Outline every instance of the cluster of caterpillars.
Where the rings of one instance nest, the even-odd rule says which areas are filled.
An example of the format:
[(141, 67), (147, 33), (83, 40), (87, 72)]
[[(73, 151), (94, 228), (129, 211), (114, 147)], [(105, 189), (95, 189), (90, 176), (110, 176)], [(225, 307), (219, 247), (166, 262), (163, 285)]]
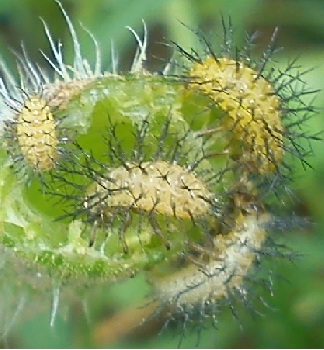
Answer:
[[(300, 83), (301, 74), (295, 72), (292, 63), (286, 71), (278, 71), (277, 75), (268, 67), (274, 47), (275, 35), (258, 63), (246, 56), (251, 44), (232, 55), (230, 41), (227, 36), (222, 53), (216, 53), (202, 35), (198, 35), (206, 50), (200, 55), (191, 53), (176, 45), (179, 52), (189, 62), (181, 75), (156, 77), (162, 84), (177, 85), (176, 93), (184, 95), (183, 99), (206, 101), (202, 109), (210, 112), (210, 120), (199, 124), (204, 126), (199, 130), (189, 128), (203, 114), (183, 115), (183, 129), (179, 128), (171, 105), (169, 114), (162, 116), (161, 129), (150, 127), (155, 121), (154, 109), (150, 114), (128, 122), (129, 134), (125, 134), (123, 121), (111, 121), (107, 110), (107, 128), (95, 136), (106, 141), (105, 154), (97, 156), (88, 144), (87, 148), (79, 143), (77, 135), (70, 137), (62, 125), (62, 118), (55, 117), (59, 113), (68, 119), (69, 101), (82, 93), (89, 83), (109, 74), (91, 70), (79, 60), (75, 66), (84, 70), (73, 77), (62, 61), (61, 52), (55, 46), (45, 25), (57, 63), (49, 61), (59, 75), (59, 79), (52, 83), (31, 64), (25, 53), (20, 60), (22, 79), (31, 83), (31, 91), (17, 90), (9, 95), (5, 82), (1, 82), (1, 95), (12, 113), (5, 126), (6, 147), (20, 176), (22, 167), (38, 181), (41, 177), (43, 196), (60, 196), (72, 205), (60, 219), (83, 220), (89, 229), (89, 246), (96, 250), (96, 231), (107, 232), (102, 244), (109, 244), (108, 235), (117, 234), (122, 255), (134, 254), (131, 241), (142, 239), (141, 230), (147, 230), (151, 234), (143, 244), (147, 250), (153, 245), (161, 245), (161, 249), (176, 250), (172, 258), (161, 263), (178, 268), (173, 274), (156, 277), (154, 267), (149, 269), (150, 278), (156, 289), (159, 300), (174, 305), (178, 312), (193, 310), (199, 304), (215, 303), (235, 290), (245, 299), (243, 281), (266, 241), (266, 225), (271, 219), (264, 196), (270, 189), (278, 188), (277, 180), (289, 178), (289, 168), (284, 160), (287, 153), (304, 160), (307, 150), (302, 149), (295, 140), (306, 135), (295, 130), (314, 110), (299, 103), (304, 95), (310, 92), (296, 87)], [(63, 9), (77, 51), (75, 29)], [(155, 79), (150, 73), (137, 72), (137, 79)], [(219, 152), (219, 139), (223, 149)]]

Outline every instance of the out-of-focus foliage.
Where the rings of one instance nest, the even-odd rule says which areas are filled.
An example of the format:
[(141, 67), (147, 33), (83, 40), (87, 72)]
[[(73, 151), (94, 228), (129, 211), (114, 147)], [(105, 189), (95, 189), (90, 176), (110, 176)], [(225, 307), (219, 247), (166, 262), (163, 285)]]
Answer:
[[(320, 0), (247, 0), (243, 1), (229, 0), (135, 0), (95, 0), (91, 1), (71, 0), (61, 0), (63, 5), (76, 25), (79, 21), (95, 35), (101, 47), (104, 62), (110, 62), (112, 40), (115, 44), (115, 50), (118, 55), (121, 70), (127, 71), (135, 50), (134, 36), (124, 27), (129, 25), (139, 33), (143, 31), (142, 18), (147, 25), (149, 33), (149, 54), (147, 66), (151, 70), (161, 70), (172, 55), (171, 47), (164, 45), (172, 40), (187, 48), (195, 47), (194, 36), (181, 22), (192, 28), (199, 28), (208, 35), (217, 39), (221, 34), (221, 16), (230, 16), (236, 33), (260, 31), (261, 50), (268, 41), (275, 26), (280, 26), (278, 45), (285, 48), (278, 55), (279, 64), (283, 65), (296, 56), (300, 56), (299, 63), (303, 69), (316, 67), (304, 78), (313, 89), (324, 89), (324, 2)], [(275, 310), (270, 310), (263, 306), (258, 309), (264, 316), (252, 315), (246, 310), (237, 310), (238, 321), (230, 313), (219, 316), (219, 330), (209, 329), (200, 335), (199, 347), (293, 347), (324, 347), (324, 334), (320, 325), (324, 324), (324, 262), (323, 258), (324, 236), (324, 188), (323, 184), (324, 170), (324, 143), (320, 141), (314, 145), (314, 157), (308, 159), (314, 169), (303, 170), (299, 165), (293, 176), (296, 199), (287, 204), (296, 215), (308, 217), (315, 224), (303, 231), (295, 230), (286, 234), (288, 245), (303, 255), (292, 263), (272, 261), (271, 267), (280, 275), (275, 282), (273, 297), (265, 296), (265, 300)], [(157, 326), (133, 332), (131, 338), (119, 339), (118, 335), (124, 319), (136, 319), (137, 309), (131, 306), (138, 302), (140, 306), (147, 289), (143, 279), (135, 279), (100, 291), (95, 290), (89, 298), (89, 314), (84, 317), (80, 304), (73, 306), (65, 319), (58, 317), (56, 324), (50, 329), (48, 314), (33, 316), (19, 323), (7, 340), (11, 347), (101, 347), (105, 346), (126, 347), (173, 347), (177, 345), (176, 332), (168, 331), (157, 337)], [(68, 31), (55, 0), (1, 0), (0, 5), (0, 44), (1, 56), (14, 68), (10, 49), (18, 50), (22, 40), (33, 60), (40, 61), (39, 48), (50, 56), (48, 43), (43, 32), (39, 16), (47, 22), (55, 38), (69, 44)], [(324, 98), (323, 92), (319, 92), (316, 104), (319, 108), (318, 114), (310, 123), (311, 130), (315, 133), (324, 128), (323, 106)], [(93, 54), (93, 44), (86, 32), (80, 28), (79, 32), (85, 56)], [(182, 346), (195, 346), (198, 336), (193, 333), (183, 339)], [(67, 57), (72, 57), (72, 47), (70, 52), (66, 52)], [(121, 310), (126, 310), (124, 317)]]

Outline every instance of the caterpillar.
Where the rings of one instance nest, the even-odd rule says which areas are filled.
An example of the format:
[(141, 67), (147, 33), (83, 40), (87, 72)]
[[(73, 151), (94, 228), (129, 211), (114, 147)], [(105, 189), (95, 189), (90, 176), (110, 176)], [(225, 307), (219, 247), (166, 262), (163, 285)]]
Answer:
[[(153, 162), (144, 162), (139, 164), (127, 163), (122, 167), (107, 170), (106, 176), (98, 180), (87, 189), (86, 197), (83, 203), (84, 207), (90, 211), (90, 216), (96, 218), (100, 217), (105, 221), (112, 222), (117, 214), (127, 218), (125, 229), (131, 224), (131, 218), (133, 214), (137, 213), (143, 216), (147, 216), (154, 231), (163, 241), (168, 249), (172, 246), (158, 225), (157, 217), (172, 217), (178, 220), (190, 220), (197, 223), (204, 218), (211, 217), (217, 202), (212, 196), (205, 185), (191, 172), (176, 164), (171, 164), (162, 160)], [(120, 235), (124, 251), (128, 253), (128, 248), (122, 231)]]
[(58, 151), (58, 142), (55, 121), (52, 113), (45, 99), (35, 95), (30, 97), (26, 100), (24, 105), (17, 117), (14, 123), (15, 124), (16, 138), (20, 148), (22, 156), (30, 166), (38, 171), (49, 171), (53, 169), (59, 154)]
[(208, 95), (228, 115), (223, 126), (224, 130), (231, 130), (234, 134), (229, 141), (230, 151), (235, 158), (237, 149), (235, 143), (238, 138), (242, 147), (239, 156), (241, 162), (253, 164), (253, 168), (263, 174), (273, 171), (282, 160), (283, 156), (283, 140), (284, 128), (281, 121), (282, 116), (280, 99), (275, 93), (273, 86), (255, 71), (243, 63), (227, 58), (218, 58), (208, 57), (200, 63), (195, 63), (189, 72), (189, 76), (193, 78), (188, 87), (190, 89), (196, 89)]
[[(142, 231), (141, 225), (146, 225), (151, 233), (148, 242), (156, 236), (168, 249), (179, 244), (185, 248), (186, 242), (179, 238), (192, 235), (197, 244), (207, 236), (212, 235), (222, 217), (221, 204), (224, 193), (217, 192), (219, 174), (211, 167), (204, 151), (207, 146), (189, 130), (178, 130), (178, 134), (173, 133), (173, 128), (180, 122), (171, 115), (158, 122), (149, 122), (150, 116), (139, 122), (129, 125), (118, 122), (114, 124), (110, 122), (108, 135), (105, 134), (108, 154), (101, 160), (78, 145), (76, 152), (79, 152), (78, 164), (64, 163), (59, 166), (60, 170), (52, 175), (59, 185), (52, 186), (66, 188), (63, 194), (54, 189), (51, 193), (68, 199), (73, 204), (74, 208), (68, 215), (76, 219), (85, 217), (88, 222), (93, 223), (95, 229), (102, 228), (108, 232), (115, 227), (125, 254), (130, 251), (128, 241), (134, 241), (131, 236)], [(95, 243), (96, 233), (90, 235), (90, 246)], [(69, 176), (73, 176), (74, 184), (69, 181)], [(127, 137), (128, 147), (122, 140)], [(179, 229), (182, 234), (176, 234)], [(175, 243), (170, 239), (175, 237)], [(81, 184), (76, 187), (75, 182)]]
[(91, 185), (88, 189), (84, 206), (98, 215), (102, 215), (109, 216), (114, 209), (124, 207), (136, 211), (152, 212), (160, 215), (171, 216), (178, 218), (189, 219), (202, 216), (207, 215), (210, 210), (210, 205), (211, 195), (204, 184), (192, 173), (177, 164), (171, 164), (165, 161), (157, 161), (155, 162), (144, 162), (140, 164), (130, 163), (126, 163), (124, 167), (113, 169), (108, 169), (106, 177)]
[(211, 310), (208, 311), (208, 308), (216, 305), (222, 298), (228, 298), (235, 290), (244, 295), (245, 291), (243, 283), (260, 250), (266, 239), (265, 224), (270, 221), (270, 216), (259, 210), (249, 210), (248, 214), (240, 212), (236, 217), (235, 224), (229, 233), (225, 235), (216, 235), (214, 239), (214, 250), (210, 252), (210, 261), (207, 262), (199, 269), (193, 264), (185, 269), (180, 270), (173, 275), (160, 278), (152, 278), (152, 282), (156, 288), (160, 302), (171, 305), (174, 309), (173, 312), (183, 313), (183, 309), (190, 313), (190, 309), (194, 309), (196, 305), (201, 305), (204, 310), (200, 310), (207, 315)]
[(314, 107), (303, 101), (306, 96), (315, 93), (306, 87), (303, 77), (308, 71), (301, 71), (295, 59), (289, 62), (286, 68), (282, 70), (271, 65), (278, 29), (276, 28), (266, 49), (259, 59), (251, 57), (255, 36), (247, 36), (246, 45), (240, 48), (232, 46), (233, 38), (233, 28), (223, 20), (224, 41), (219, 52), (214, 51), (210, 42), (200, 32), (195, 32), (205, 52), (200, 55), (194, 49), (190, 52), (175, 44), (182, 57), (190, 61), (190, 65), (179, 78), (186, 81), (188, 94), (197, 93), (208, 97), (210, 101), (208, 108), (212, 110), (216, 109), (222, 112), (208, 125), (204, 125), (198, 133), (201, 137), (208, 137), (215, 138), (215, 142), (220, 139), (225, 140), (225, 149), (232, 159), (237, 171), (245, 173), (248, 178), (252, 176), (264, 185), (266, 179), (272, 188), (275, 183), (282, 187), (285, 180), (289, 178), (290, 169), (287, 163), (285, 154), (298, 158), (304, 166), (310, 166), (304, 158), (311, 153), (310, 141), (319, 139), (317, 135), (312, 135), (300, 131), (301, 126), (314, 114)]

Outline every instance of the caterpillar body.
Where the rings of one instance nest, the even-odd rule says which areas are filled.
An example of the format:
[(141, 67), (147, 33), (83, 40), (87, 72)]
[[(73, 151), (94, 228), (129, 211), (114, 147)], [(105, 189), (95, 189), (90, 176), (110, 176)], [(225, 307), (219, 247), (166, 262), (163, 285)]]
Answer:
[[(88, 216), (97, 222), (98, 218), (111, 223), (119, 214), (125, 219), (125, 231), (131, 222), (132, 215), (146, 216), (155, 233), (160, 237), (169, 250), (170, 244), (167, 238), (167, 232), (159, 227), (158, 217), (172, 217), (178, 220), (190, 220), (196, 224), (204, 220), (213, 222), (212, 218), (215, 214), (215, 210), (217, 202), (202, 181), (193, 173), (176, 164), (171, 164), (165, 161), (157, 161), (153, 162), (144, 162), (140, 164), (128, 163), (123, 167), (108, 169), (105, 177), (101, 178), (89, 186), (83, 205), (88, 212)], [(129, 252), (125, 237), (125, 232), (120, 231), (119, 235), (125, 252)]]
[(30, 97), (26, 100), (22, 109), (14, 122), (16, 134), (16, 138), (20, 147), (21, 153), (27, 164), (39, 171), (49, 171), (53, 169), (59, 154), (58, 151), (58, 144), (59, 142), (57, 138), (56, 125), (53, 115), (45, 99), (35, 95)]
[(113, 212), (114, 208), (129, 208), (134, 211), (153, 212), (157, 214), (179, 218), (188, 219), (207, 215), (211, 208), (211, 195), (204, 184), (193, 174), (176, 164), (170, 164), (164, 161), (158, 161), (156, 162), (145, 162), (141, 164), (127, 163), (127, 168), (123, 167), (107, 170), (107, 177), (91, 185), (88, 190), (84, 206), (97, 214), (108, 216)]
[(244, 292), (243, 281), (257, 257), (256, 251), (260, 250), (266, 238), (266, 234), (264, 224), (270, 220), (270, 216), (266, 214), (254, 213), (245, 216), (240, 214), (236, 219), (236, 225), (227, 235), (217, 235), (214, 240), (215, 251), (210, 254), (210, 261), (198, 270), (194, 264), (171, 276), (167, 276), (160, 279), (153, 279), (153, 283), (160, 296), (162, 303), (172, 304), (177, 310), (175, 312), (185, 309), (189, 310), (196, 305), (203, 305), (214, 304), (222, 298), (228, 298), (233, 290), (238, 290), (243, 296)]
[[(195, 63), (188, 73), (193, 80), (188, 87), (192, 89), (197, 89), (211, 98), (228, 116), (223, 125), (224, 130), (232, 130), (233, 135), (229, 141), (230, 152), (236, 158), (240, 158), (241, 163), (251, 163), (254, 169), (262, 173), (273, 171), (282, 160), (283, 154), (283, 137), (284, 129), (281, 120), (281, 105), (279, 97), (275, 94), (272, 85), (251, 68), (247, 67), (244, 63), (227, 58), (217, 58), (209, 57), (203, 61)], [(236, 147), (239, 142), (240, 147)]]

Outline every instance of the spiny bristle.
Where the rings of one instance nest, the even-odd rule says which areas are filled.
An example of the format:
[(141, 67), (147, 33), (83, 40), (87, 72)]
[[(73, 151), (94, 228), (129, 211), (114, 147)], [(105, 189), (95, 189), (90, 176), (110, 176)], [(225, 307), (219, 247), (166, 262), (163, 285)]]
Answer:
[[(41, 52), (46, 61), (49, 65), (53, 73), (51, 75), (48, 71), (31, 61), (23, 45), (22, 46), (22, 54), (15, 53), (17, 64), (17, 70), (19, 74), (19, 84), (16, 80), (3, 61), (0, 59), (0, 68), (2, 75), (0, 82), (0, 92), (4, 105), (1, 112), (1, 119), (6, 121), (11, 120), (21, 109), (24, 104), (25, 97), (37, 94), (41, 94), (48, 101), (48, 105), (52, 108), (56, 108), (65, 109), (71, 99), (82, 91), (87, 85), (92, 83), (96, 79), (102, 77), (116, 74), (118, 62), (113, 51), (111, 61), (112, 71), (104, 71), (102, 65), (101, 53), (99, 45), (91, 32), (82, 26), (83, 30), (87, 32), (93, 42), (95, 49), (95, 60), (94, 64), (90, 64), (89, 60), (82, 55), (81, 45), (77, 34), (73, 24), (70, 18), (59, 1), (55, 0), (61, 10), (67, 24), (72, 41), (74, 54), (72, 65), (65, 61), (63, 51), (63, 46), (61, 42), (56, 43), (46, 22), (42, 19), (44, 30), (50, 46), (54, 59), (50, 59), (42, 50)], [(133, 61), (131, 72), (135, 73), (143, 71), (143, 63), (146, 59), (147, 41), (147, 32), (145, 22), (143, 22), (144, 30), (144, 37), (142, 41), (137, 33), (131, 28), (127, 27), (135, 37), (138, 44), (138, 48)]]
[(74, 54), (74, 58), (72, 66), (65, 63), (62, 48), (62, 43), (59, 42), (57, 46), (45, 21), (42, 20), (44, 27), (45, 33), (48, 39), (55, 61), (50, 60), (42, 51), (42, 53), (46, 60), (58, 75), (64, 82), (68, 82), (72, 80), (77, 80), (93, 78), (100, 76), (102, 74), (101, 59), (101, 54), (99, 46), (92, 34), (87, 29), (86, 31), (94, 42), (95, 48), (96, 61), (93, 70), (86, 58), (83, 57), (80, 44), (73, 24), (70, 19), (70, 18), (59, 1), (55, 0), (61, 10), (67, 24), (72, 39)]

